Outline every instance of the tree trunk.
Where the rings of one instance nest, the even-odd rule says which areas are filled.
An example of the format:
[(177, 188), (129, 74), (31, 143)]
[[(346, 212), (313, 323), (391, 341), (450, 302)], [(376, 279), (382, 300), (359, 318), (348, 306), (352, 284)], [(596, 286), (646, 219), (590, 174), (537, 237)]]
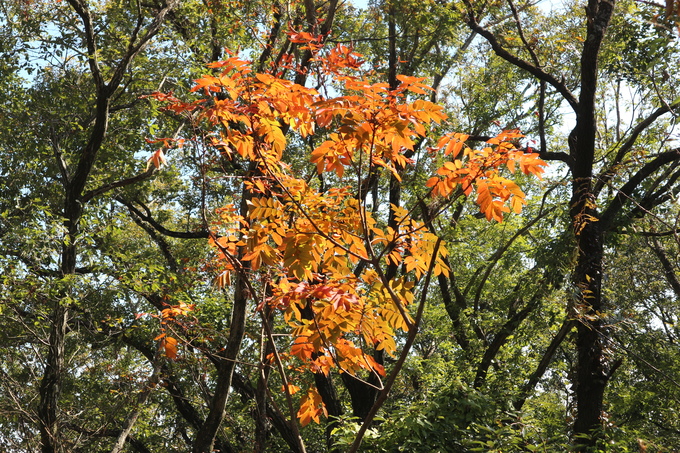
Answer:
[[(65, 343), (69, 313), (68, 297), (69, 293), (68, 287), (64, 287), (57, 295), (51, 319), (51, 327), (49, 339), (48, 353), (40, 386), (40, 401), (38, 410), (39, 428), (41, 439), (41, 452), (46, 453), (57, 453), (63, 451), (59, 437), (58, 407), (61, 390), (64, 365)], [(65, 181), (66, 198), (64, 212), (66, 218), (65, 225), (67, 232), (63, 245), (61, 259), (61, 273), (62, 279), (76, 274), (77, 250), (75, 246), (82, 209), (71, 183)], [(70, 283), (64, 282), (65, 286)]]
[(577, 322), (577, 363), (575, 388), (576, 404), (576, 417), (574, 427), (574, 443), (586, 451), (595, 447), (601, 435), (604, 393), (607, 382), (605, 347), (602, 314), (605, 310), (601, 289), (602, 279), (603, 245), (603, 235), (597, 222), (589, 221), (578, 236), (578, 246), (579, 254), (574, 277), (574, 285), (576, 293), (572, 308)]
[(61, 274), (63, 287), (58, 291), (51, 319), (52, 325), (49, 340), (49, 347), (42, 380), (40, 386), (40, 402), (38, 408), (39, 428), (43, 453), (52, 453), (64, 451), (59, 438), (58, 405), (61, 390), (64, 365), (65, 343), (72, 283), (71, 278), (76, 275), (76, 266), (78, 251), (76, 246), (79, 233), (79, 226), (86, 200), (83, 194), (103, 142), (107, 133), (111, 99), (121, 83), (133, 59), (158, 32), (168, 11), (175, 7), (179, 0), (173, 0), (160, 9), (139, 39), (136, 34), (130, 37), (128, 49), (116, 66), (111, 68), (110, 81), (106, 82), (100, 66), (96, 40), (97, 34), (87, 2), (80, 0), (68, 0), (70, 5), (82, 21), (82, 38), (84, 46), (88, 49), (88, 62), (96, 94), (96, 100), (94, 122), (88, 135), (86, 144), (78, 153), (77, 164), (70, 168), (57, 152), (57, 165), (61, 173), (61, 181), (64, 192), (64, 225), (67, 231), (63, 241), (61, 257)]
[(597, 126), (596, 114), (596, 98), (598, 75), (598, 58), (608, 25), (613, 14), (615, 0), (589, 0), (586, 8), (587, 34), (581, 56), (581, 80), (576, 125), (569, 138), (570, 155), (573, 159), (572, 172), (572, 196), (570, 213), (576, 239), (577, 259), (573, 279), (574, 293), (571, 308), (577, 321), (577, 364), (575, 388), (576, 402), (576, 414), (574, 428), (574, 443), (586, 451), (595, 446), (601, 436), (603, 400), (607, 380), (605, 370), (605, 348), (601, 337), (603, 323), (600, 317), (604, 310), (601, 288), (602, 282), (604, 231), (600, 225), (592, 181), (595, 162), (595, 147)]
[(57, 453), (63, 451), (60, 447), (58, 419), (58, 402), (61, 390), (62, 376), (64, 364), (64, 349), (68, 311), (68, 307), (57, 300), (52, 317), (52, 326), (49, 339), (49, 349), (44, 372), (40, 387), (40, 402), (38, 412), (40, 422), (39, 427), (41, 439), (41, 452), (46, 453)]
[(193, 448), (193, 453), (209, 453), (213, 451), (213, 446), (224, 417), (232, 382), (232, 378), (237, 358), (245, 331), (247, 300), (245, 285), (241, 277), (236, 282), (233, 311), (228, 342), (223, 357), (217, 367), (217, 381), (208, 416), (197, 434)]

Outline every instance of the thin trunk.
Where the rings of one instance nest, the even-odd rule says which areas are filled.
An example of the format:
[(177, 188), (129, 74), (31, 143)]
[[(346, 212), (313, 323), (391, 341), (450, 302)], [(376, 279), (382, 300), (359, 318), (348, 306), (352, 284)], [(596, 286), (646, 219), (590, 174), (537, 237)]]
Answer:
[(228, 341), (224, 353), (217, 367), (217, 380), (208, 416), (198, 432), (192, 449), (192, 453), (212, 453), (216, 437), (225, 415), (225, 411), (230, 393), (232, 378), (237, 358), (245, 331), (247, 304), (247, 291), (242, 277), (236, 280), (233, 311)]
[[(375, 374), (371, 374), (366, 381), (360, 380), (349, 374), (343, 373), (341, 377), (346, 388), (350, 394), (352, 407), (353, 415), (361, 420), (365, 420), (379, 395), (380, 382)], [(396, 22), (394, 6), (390, 4), (388, 12), (389, 47), (388, 62), (388, 84), (390, 90), (395, 90), (399, 83), (397, 76), (398, 63), (396, 42), (397, 38), (396, 31)], [(401, 189), (401, 183), (395, 176), (390, 175), (388, 201), (390, 206), (389, 213), (388, 226), (397, 231), (399, 226), (392, 206), (400, 207)], [(366, 180), (367, 186), (359, 191), (359, 197), (364, 198), (369, 189), (376, 181), (372, 178), (378, 174), (370, 173)], [(391, 263), (387, 266), (386, 275), (387, 280), (391, 280), (398, 274), (398, 264)], [(373, 356), (377, 363), (382, 365), (384, 361), (384, 354), (382, 350), (375, 350)], [(379, 203), (374, 194), (374, 207)], [(402, 172), (403, 168), (397, 168), (398, 172)]]
[[(255, 396), (256, 407), (255, 426), (255, 440), (254, 453), (266, 452), (267, 448), (267, 440), (269, 436), (271, 425), (267, 416), (267, 393), (269, 385), (269, 379), (271, 368), (267, 357), (274, 352), (273, 347), (266, 334), (264, 324), (261, 329), (260, 344), (261, 344), (260, 361), (260, 369)], [(262, 316), (266, 318), (266, 322), (269, 326), (273, 324), (273, 315), (271, 307), (264, 305)]]
[(117, 437), (116, 441), (110, 453), (118, 453), (122, 452), (134, 425), (138, 418), (152, 391), (155, 387), (159, 379), (160, 361), (157, 353), (156, 357), (154, 359), (155, 364), (152, 374), (144, 388), (138, 394), (135, 408), (128, 416), (121, 431)]
[[(230, 393), (232, 382), (232, 378), (243, 338), (245, 334), (247, 307), (249, 298), (253, 296), (250, 292), (248, 277), (249, 266), (245, 263), (239, 264), (240, 268), (235, 281), (234, 290), (233, 308), (228, 340), (224, 353), (219, 359), (217, 366), (217, 380), (208, 416), (198, 432), (192, 449), (192, 453), (212, 453), (215, 440), (225, 415), (225, 411)], [(245, 189), (240, 206), (240, 214), (246, 218), (247, 212), (247, 203), (254, 196), (252, 192)], [(251, 174), (256, 171), (256, 162), (251, 162), (248, 169)]]
[(389, 2), (388, 17), (389, 50), (388, 59), (388, 79), (389, 89), (392, 90), (396, 89), (398, 85), (397, 74), (397, 66), (398, 62), (397, 58), (396, 41), (397, 38), (396, 33), (396, 24), (395, 9), (393, 3)]

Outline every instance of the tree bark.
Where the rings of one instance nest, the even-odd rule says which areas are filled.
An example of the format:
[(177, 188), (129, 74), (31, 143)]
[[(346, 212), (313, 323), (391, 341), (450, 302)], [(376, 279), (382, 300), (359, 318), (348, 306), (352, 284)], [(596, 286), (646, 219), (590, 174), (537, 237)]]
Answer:
[(63, 451), (59, 439), (58, 408), (59, 397), (61, 392), (62, 378), (63, 371), (66, 328), (69, 313), (67, 306), (57, 299), (52, 318), (52, 325), (49, 340), (49, 350), (43, 375), (40, 386), (40, 401), (38, 410), (39, 422), (39, 428), (43, 453), (55, 453)]
[(578, 236), (578, 259), (573, 280), (576, 296), (572, 302), (573, 314), (577, 321), (577, 367), (575, 376), (576, 416), (574, 426), (574, 443), (587, 451), (596, 446), (601, 435), (604, 394), (607, 382), (605, 345), (603, 341), (604, 325), (602, 314), (605, 309), (602, 292), (603, 235), (597, 222), (589, 221)]

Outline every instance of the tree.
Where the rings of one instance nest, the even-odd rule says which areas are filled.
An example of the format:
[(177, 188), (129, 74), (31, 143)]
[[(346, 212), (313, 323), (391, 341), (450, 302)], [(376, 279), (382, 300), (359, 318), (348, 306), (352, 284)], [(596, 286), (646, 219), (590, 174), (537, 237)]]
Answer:
[[(359, 56), (340, 45), (321, 58), (319, 38), (307, 33), (295, 33), (291, 40), (304, 42), (316, 61), (324, 62), (323, 71), (344, 83), (348, 95), (324, 100), (318, 92), (266, 74), (251, 75), (247, 63), (234, 58), (211, 65), (223, 69), (220, 75), (199, 78), (194, 89), (214, 98), (200, 115), (225, 128), (212, 142), (225, 160), (246, 159), (253, 175), (245, 178), (238, 209), (232, 203), (220, 212), (221, 231), (210, 234), (225, 269), (217, 279), (222, 286), (230, 283), (234, 273), (236, 293), (248, 292), (244, 299), (260, 300), (260, 310), (267, 314), (267, 306), (283, 309), (294, 339), (290, 354), (309, 366), (319, 379), (329, 378), (332, 367), (352, 377), (364, 369), (376, 376), (385, 374), (382, 365), (356, 345), (362, 343), (393, 356), (397, 351), (394, 336), (397, 329), (410, 332), (397, 365), (364, 419), (364, 430), (384, 400), (415, 338), (431, 275), (447, 274), (447, 267), (439, 256), (441, 240), (427, 232), (427, 224), (411, 219), (406, 209), (392, 204), (390, 218), (395, 217), (397, 228), (383, 228), (368, 207), (364, 181), (379, 177), (381, 169), (392, 178), (400, 179), (399, 174), (411, 161), (401, 153), (414, 152), (414, 138), (426, 136), (425, 124), (442, 121), (441, 109), (427, 101), (403, 102), (408, 93), (427, 94), (419, 79), (400, 75), (397, 89), (340, 72), (360, 66)], [(476, 200), (487, 219), (501, 221), (505, 211), (521, 212), (525, 196), (515, 183), (496, 174), (500, 164), (515, 170), (515, 162), (525, 174), (541, 174), (543, 162), (509, 143), (519, 135), (508, 131), (489, 141), (491, 145), (478, 152), (463, 145), (466, 137), (457, 133), (445, 134), (429, 152), (440, 150), (450, 158), (427, 183), (431, 194), (445, 201), (436, 208), (441, 211), (459, 196), (477, 193)], [(284, 130), (300, 133), (301, 140), (314, 135), (316, 129), (337, 130), (311, 152), (311, 160), (320, 176), (320, 189), (290, 174), (289, 166), (282, 164), (287, 142)], [(303, 426), (336, 404), (313, 387), (304, 399), (298, 415)], [(266, 315), (262, 322), (286, 392), (300, 388), (289, 384)], [(159, 92), (157, 99), (171, 102), (167, 109), (193, 115), (204, 100), (188, 104)], [(410, 289), (421, 279), (425, 283), (417, 314), (409, 314), (406, 307), (415, 301)], [(402, 265), (405, 277), (386, 276), (382, 261), (389, 267)], [(358, 180), (358, 192), (351, 193), (345, 185)], [(333, 187), (327, 187), (326, 178), (338, 178)], [(231, 332), (243, 332), (243, 327), (235, 329), (233, 318)], [(359, 448), (361, 430), (353, 448)], [(375, 207), (379, 202), (375, 197), (370, 203)], [(173, 345), (168, 354), (176, 355)], [(415, 281), (406, 278), (411, 273)]]
[[(619, 449), (677, 448), (674, 331), (677, 168), (668, 147), (677, 87), (671, 63), (676, 54), (674, 23), (651, 5), (617, 2), (599, 50), (581, 19), (584, 10), (575, 4), (549, 14), (531, 3), (466, 4), (392, 0), (360, 10), (338, 2), (231, 2), (227, 4), (183, 2), (167, 10), (155, 36), (131, 59), (117, 90), (97, 95), (97, 64), (102, 82), (110, 79), (165, 4), (5, 3), (3, 20), (2, 113), (0, 148), (3, 160), (0, 229), (2, 274), (0, 439), (13, 450), (211, 451), (346, 451), (391, 451), (563, 449), (583, 443), (593, 450), (611, 442)], [(565, 105), (584, 109), (580, 57), (584, 49), (596, 50), (600, 77), (591, 110), (597, 120), (590, 190), (596, 204), (576, 212), (575, 162), (586, 163), (582, 136), (567, 149)], [(598, 334), (594, 350), (607, 366), (596, 431), (584, 427), (586, 408), (575, 406), (569, 383), (586, 383), (578, 354), (590, 340), (585, 324)], [(602, 245), (601, 311), (589, 307), (592, 255), (578, 254), (584, 237)], [(107, 125), (89, 173), (77, 170), (97, 123), (98, 101), (110, 100)], [(67, 191), (75, 174), (86, 175), (78, 216), (66, 216)], [(539, 172), (533, 149), (553, 165), (540, 183), (520, 171)], [(75, 257), (75, 272), (62, 276), (62, 256)], [(576, 415), (578, 433), (565, 421)]]
[[(106, 381), (118, 371), (122, 376), (149, 373), (158, 366), (151, 346), (150, 369), (127, 353), (130, 369), (112, 368), (110, 360), (120, 356), (111, 341), (122, 337), (120, 327), (130, 320), (130, 304), (138, 303), (139, 296), (125, 271), (132, 271), (120, 249), (113, 253), (110, 240), (121, 234), (106, 227), (130, 228), (106, 197), (125, 190), (156, 175), (153, 165), (144, 169), (133, 156), (135, 151), (149, 152), (143, 139), (164, 122), (161, 117), (148, 118), (148, 105), (139, 96), (152, 91), (164, 76), (172, 75), (171, 57), (154, 59), (168, 42), (158, 37), (169, 16), (174, 17), (175, 3), (161, 3), (130, 10), (128, 5), (118, 7), (80, 2), (65, 2), (61, 4), (4, 2), (3, 32), (9, 34), (5, 51), (9, 57), (8, 94), (3, 100), (8, 121), (2, 135), (3, 171), (2, 230), (3, 288), (3, 303), (9, 316), (4, 322), (17, 322), (24, 328), (5, 331), (7, 343), (17, 348), (16, 361), (10, 361), (4, 375), (12, 393), (7, 414), (16, 414), (23, 431), (21, 448), (37, 450), (33, 427), (39, 430), (42, 451), (71, 450), (110, 437), (128, 441), (140, 449), (144, 445), (127, 435), (131, 424), (103, 429), (111, 420), (97, 426), (96, 408), (86, 421), (66, 414), (75, 413), (63, 405), (98, 407), (95, 397), (108, 392)], [(31, 385), (25, 390), (15, 384), (22, 362), (32, 384), (40, 379), (41, 386)], [(82, 354), (82, 344), (106, 345), (107, 351), (90, 359)], [(63, 392), (76, 382), (74, 373), (93, 386), (84, 385), (77, 391)], [(8, 445), (17, 442), (12, 422), (3, 437)], [(114, 402), (104, 397), (98, 404), (110, 408)], [(84, 378), (85, 370), (92, 371), (93, 381)], [(140, 77), (142, 66), (149, 78)], [(76, 395), (88, 395), (79, 401)], [(31, 59), (34, 51), (40, 58)]]
[[(572, 280), (573, 293), (569, 310), (578, 332), (576, 343), (578, 362), (573, 383), (576, 389), (576, 407), (574, 435), (577, 444), (583, 441), (584, 448), (594, 449), (602, 435), (605, 387), (620, 363), (607, 355), (607, 327), (606, 314), (610, 309), (603, 293), (605, 246), (608, 236), (637, 213), (643, 214), (665, 202), (677, 189), (674, 184), (680, 154), (676, 148), (649, 155), (636, 162), (629, 159), (642, 137), (658, 119), (669, 113), (677, 106), (660, 91), (650, 93), (649, 98), (657, 101), (646, 108), (646, 113), (635, 118), (636, 124), (624, 132), (620, 128), (621, 117), (617, 117), (615, 140), (602, 142), (598, 136), (598, 123), (607, 122), (607, 117), (598, 117), (598, 95), (602, 78), (614, 74), (621, 78), (621, 73), (599, 70), (599, 63), (606, 59), (606, 38), (617, 9), (638, 8), (633, 4), (604, 1), (589, 1), (586, 8), (585, 28), (581, 33), (580, 59), (573, 88), (553, 75), (548, 62), (535, 48), (532, 38), (537, 35), (530, 24), (523, 24), (517, 9), (511, 1), (507, 4), (516, 25), (515, 29), (494, 33), (480, 24), (472, 4), (466, 2), (469, 27), (486, 39), (495, 53), (509, 63), (530, 73), (541, 85), (544, 94), (546, 85), (559, 94), (575, 113), (576, 121), (568, 140), (568, 153), (551, 153), (544, 146), (539, 153), (544, 159), (562, 161), (570, 170), (572, 194), (568, 207), (573, 225), (575, 259)], [(673, 37), (660, 27), (647, 32), (658, 33), (657, 44), (668, 46)], [(655, 84), (656, 62), (651, 62), (643, 69)], [(512, 53), (506, 43), (511, 39), (521, 43), (517, 51)], [(623, 45), (631, 45), (630, 36), (622, 31)], [(545, 115), (544, 110), (538, 110), (539, 119)], [(635, 17), (627, 16), (624, 20), (634, 21)], [(640, 14), (650, 14), (642, 7)], [(629, 30), (636, 26), (628, 21)], [(673, 52), (674, 47), (667, 47), (667, 52)], [(578, 96), (571, 93), (578, 88)]]

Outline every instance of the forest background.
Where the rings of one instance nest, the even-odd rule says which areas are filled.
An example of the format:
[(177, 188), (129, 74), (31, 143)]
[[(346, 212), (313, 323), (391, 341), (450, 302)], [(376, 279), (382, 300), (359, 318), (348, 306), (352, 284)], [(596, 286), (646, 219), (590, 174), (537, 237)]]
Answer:
[(680, 2), (593, 0), (564, 2), (407, 0), (370, 1), (363, 9), (338, 0), (171, 1), (1, 0), (0, 9), (0, 443), (4, 452), (456, 451), (680, 451), (680, 324), (680, 153), (676, 124), (680, 99), (678, 29)]

